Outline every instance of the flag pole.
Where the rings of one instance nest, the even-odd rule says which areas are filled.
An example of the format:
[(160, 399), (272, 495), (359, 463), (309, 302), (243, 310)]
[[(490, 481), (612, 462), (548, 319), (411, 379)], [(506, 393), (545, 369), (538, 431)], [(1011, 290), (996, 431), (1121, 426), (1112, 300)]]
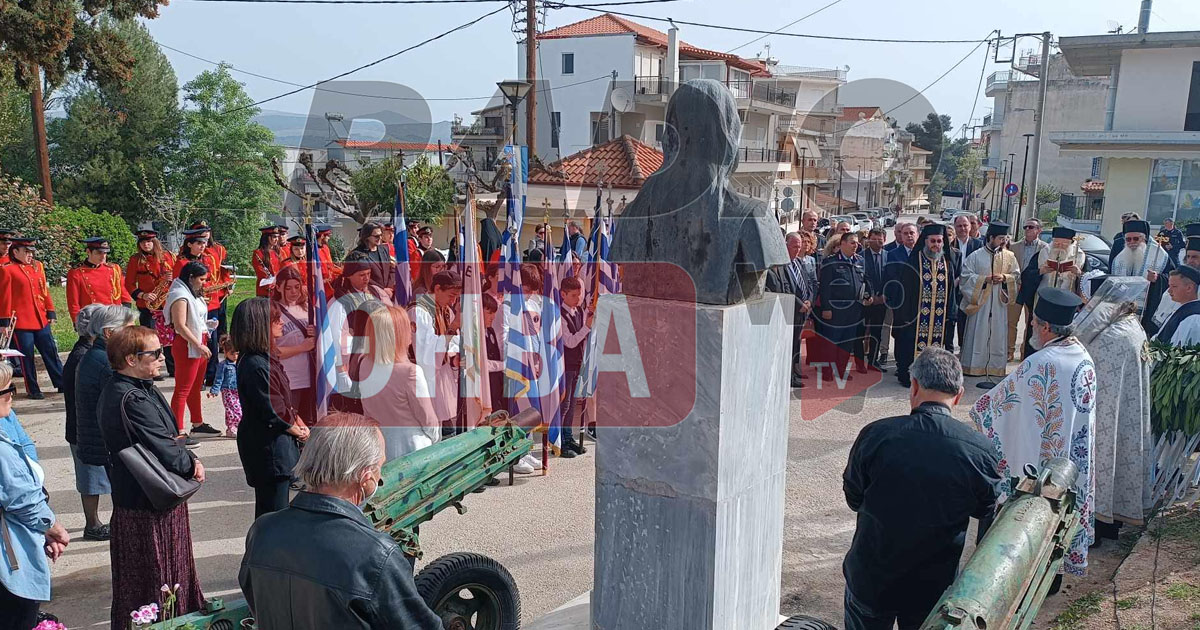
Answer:
[[(464, 310), (463, 303), (465, 299), (467, 287), (466, 282), (466, 259), (465, 252), (468, 245), (465, 241), (465, 230), (459, 229), (456, 233), (458, 237), (459, 252), (460, 278), (460, 296), (457, 307), (459, 312), (459, 341), (457, 375), (458, 384), (455, 426), (458, 433), (466, 432), (465, 398), (462, 393), (464, 373), (464, 322), (462, 317)], [(470, 209), (474, 202), (474, 188), (472, 182), (467, 182), (463, 224), (466, 222)], [(456, 224), (458, 222), (456, 212)]]
[[(312, 224), (312, 208), (314, 204), (313, 194), (306, 194), (302, 202), (304, 233), (307, 242), (306, 261), (308, 267), (305, 284), (309, 296), (316, 296), (315, 277), (314, 268), (312, 262), (316, 251), (315, 244), (315, 234)], [(314, 343), (309, 369), (311, 381), (314, 385), (314, 394), (311, 398), (311, 407), (304, 410), (309, 416), (309, 426), (315, 425), (318, 419), (316, 415), (318, 410), (316, 391), (315, 387), (319, 380), (320, 343)], [(315, 325), (316, 319), (316, 308), (315, 299), (309, 299), (307, 313), (309, 325)]]
[[(544, 250), (542, 276), (542, 288), (545, 293), (545, 282), (554, 249), (550, 221), (550, 203), (548, 199), (544, 199), (543, 205), (544, 209), (543, 226), (546, 236), (543, 244)], [(549, 435), (550, 425), (544, 422), (546, 415), (546, 410), (542, 408), (541, 412), (543, 419), (544, 428), (542, 440), (542, 476), (548, 476)], [(552, 295), (543, 295), (543, 314), (545, 310), (544, 300), (551, 299)], [(542, 339), (543, 349), (547, 339)], [(543, 364), (543, 371), (549, 368)], [(537, 334), (543, 334), (540, 329)], [(537, 393), (541, 396), (541, 390)], [(540, 325), (544, 325), (544, 321)]]

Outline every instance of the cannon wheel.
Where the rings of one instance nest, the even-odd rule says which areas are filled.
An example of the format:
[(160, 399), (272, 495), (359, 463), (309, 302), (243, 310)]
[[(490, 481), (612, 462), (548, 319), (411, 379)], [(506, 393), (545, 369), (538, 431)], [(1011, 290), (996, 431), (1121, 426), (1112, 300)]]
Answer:
[(797, 615), (789, 618), (777, 627), (776, 630), (837, 630), (835, 627), (819, 619), (804, 615)]
[(442, 556), (422, 569), (415, 579), (418, 593), (443, 621), (449, 630), (518, 630), (521, 616), (521, 604), (518, 589), (510, 573), (500, 564), (491, 558), (475, 553), (458, 552)]

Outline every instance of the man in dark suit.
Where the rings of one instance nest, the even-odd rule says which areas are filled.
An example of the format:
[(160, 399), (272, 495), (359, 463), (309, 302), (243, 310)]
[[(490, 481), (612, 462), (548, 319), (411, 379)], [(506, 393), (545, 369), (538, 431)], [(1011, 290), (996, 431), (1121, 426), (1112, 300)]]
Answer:
[[(885, 256), (884, 285), (881, 291), (886, 293), (890, 287), (898, 286), (897, 272), (900, 267), (908, 264), (909, 258), (919, 236), (919, 231), (915, 224), (908, 222), (899, 222), (896, 227), (896, 240), (891, 243), (892, 248)], [(889, 354), (889, 348), (894, 338), (892, 326), (894, 315), (894, 308), (888, 307), (883, 326), (879, 364), (887, 363)]]
[(887, 311), (883, 294), (885, 282), (885, 273), (886, 257), (883, 248), (886, 232), (881, 228), (873, 228), (868, 234), (867, 245), (860, 254), (864, 261), (864, 271), (867, 287), (865, 294), (863, 311), (864, 329), (863, 343), (867, 346), (864, 350), (866, 360), (865, 365), (860, 365), (860, 372), (865, 372), (867, 364), (882, 372), (886, 372), (880, 363), (880, 347), (883, 340), (882, 333), (883, 324)]
[[(971, 216), (967, 214), (960, 214), (955, 217), (953, 227), (953, 236), (950, 240), (950, 251), (953, 261), (956, 278), (961, 276), (963, 262), (971, 253), (984, 246), (981, 238), (972, 238), (970, 235), (972, 228)], [(962, 347), (965, 330), (966, 315), (960, 311), (956, 313), (950, 327), (957, 328), (957, 335), (951, 334), (947, 336), (947, 345), (952, 346), (957, 338), (958, 347)], [(955, 290), (960, 294), (961, 288), (956, 285)], [(956, 352), (953, 347), (947, 347), (952, 352)], [(960, 299), (955, 301), (961, 303)]]
[(893, 229), (893, 240), (884, 246), (884, 251), (889, 253), (900, 245), (900, 241), (902, 226), (906, 225), (906, 222), (897, 222)]
[(813, 296), (812, 284), (802, 266), (801, 261), (804, 255), (804, 243), (800, 234), (793, 232), (784, 237), (790, 261), (787, 265), (775, 267), (768, 271), (766, 277), (766, 290), (795, 296), (792, 347), (792, 370), (791, 383), (793, 387), (804, 388), (798, 373), (800, 363), (801, 335), (811, 307)]

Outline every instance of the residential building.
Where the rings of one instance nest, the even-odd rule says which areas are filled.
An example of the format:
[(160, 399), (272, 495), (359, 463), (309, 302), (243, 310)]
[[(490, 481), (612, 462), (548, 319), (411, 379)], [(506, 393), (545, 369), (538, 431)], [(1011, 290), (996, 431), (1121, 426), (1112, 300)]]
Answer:
[[(618, 215), (622, 206), (621, 201), (632, 202), (648, 176), (660, 168), (664, 158), (662, 152), (628, 135), (624, 135), (616, 139), (591, 147), (544, 167), (536, 167), (530, 172), (527, 194), (526, 224), (541, 223), (547, 213), (552, 217), (552, 225), (560, 225), (565, 216), (583, 223), (594, 215), (597, 191), (601, 190), (606, 201), (610, 198), (614, 200), (613, 212)], [(607, 212), (608, 206), (601, 206)]]
[(907, 168), (909, 175), (907, 182), (907, 200), (904, 205), (906, 210), (917, 212), (929, 209), (930, 204), (928, 190), (931, 181), (932, 165), (929, 161), (933, 152), (912, 144), (908, 150), (909, 154)]
[[(495, 174), (497, 164), (503, 154), (504, 147), (511, 142), (513, 129), (511, 109), (502, 97), (497, 97), (485, 107), (472, 113), (474, 120), (470, 125), (464, 124), (461, 117), (455, 116), (451, 128), (452, 137), (462, 153), (468, 155), (480, 178), (489, 182)], [(464, 163), (452, 170), (453, 175), (460, 176), (466, 167)]]
[(1059, 46), (1073, 74), (1084, 77), (1109, 77), (1111, 88), (1103, 129), (1064, 127), (1048, 134), (1061, 153), (1096, 160), (1087, 178), (1081, 177), (1074, 186), (1086, 184), (1093, 190), (1089, 200), (1074, 217), (1060, 213), (1060, 222), (1111, 235), (1120, 231), (1120, 214), (1134, 210), (1156, 226), (1169, 217), (1183, 225), (1200, 219), (1200, 31), (1183, 32), (1137, 33), (1059, 38)]
[(883, 110), (876, 106), (844, 106), (836, 122), (834, 139), (837, 150), (834, 154), (841, 159), (842, 179), (842, 195), (845, 200), (854, 202), (857, 207), (875, 207), (880, 205), (880, 183), (894, 160), (896, 147), (894, 123), (885, 116)]
[[(1030, 165), (1024, 156), (1035, 131), (1034, 113), (1038, 104), (1042, 72), (1040, 56), (1030, 52), (1016, 59), (1012, 69), (993, 73), (987, 79), (985, 95), (993, 99), (992, 112), (983, 117), (982, 137), (985, 149), (984, 168), (988, 174), (987, 185), (980, 193), (986, 209), (999, 208), (1005, 216), (1012, 214), (1009, 209), (1019, 203), (1019, 197), (1007, 198), (1002, 191), (1007, 182), (1030, 185), (1033, 178), (1024, 172)], [(1062, 54), (1050, 56), (1047, 92), (1044, 110), (1043, 130), (1099, 130), (1103, 128), (1108, 77), (1082, 76), (1074, 72)], [(1092, 160), (1085, 155), (1063, 153), (1044, 133), (1039, 162), (1039, 186), (1051, 186), (1070, 196), (1080, 194), (1080, 183), (1091, 174)], [(1009, 155), (1015, 156), (1002, 175), (1000, 171)]]
[[(545, 163), (624, 136), (661, 151), (667, 103), (677, 84), (698, 78), (721, 80), (735, 96), (743, 124), (733, 186), (740, 192), (772, 204), (778, 212), (789, 198), (793, 207), (823, 184), (828, 185), (832, 161), (820, 139), (833, 131), (831, 118), (837, 114), (836, 89), (846, 81), (846, 71), (785, 66), (771, 59), (748, 59), (691, 45), (679, 39), (677, 28), (665, 33), (611, 14), (605, 14), (544, 32), (538, 37), (539, 76), (546, 86), (537, 100), (537, 154)], [(811, 182), (801, 181), (811, 168), (822, 177)], [(524, 73), (524, 44), (519, 47), (519, 73)]]

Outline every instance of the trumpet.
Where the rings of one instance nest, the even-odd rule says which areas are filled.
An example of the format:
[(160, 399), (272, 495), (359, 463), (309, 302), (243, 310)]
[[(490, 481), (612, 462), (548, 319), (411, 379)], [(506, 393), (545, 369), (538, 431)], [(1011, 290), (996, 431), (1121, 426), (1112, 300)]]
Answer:
[(17, 312), (14, 310), (11, 315), (9, 327), (0, 335), (0, 348), (9, 348), (15, 329), (17, 321)]

